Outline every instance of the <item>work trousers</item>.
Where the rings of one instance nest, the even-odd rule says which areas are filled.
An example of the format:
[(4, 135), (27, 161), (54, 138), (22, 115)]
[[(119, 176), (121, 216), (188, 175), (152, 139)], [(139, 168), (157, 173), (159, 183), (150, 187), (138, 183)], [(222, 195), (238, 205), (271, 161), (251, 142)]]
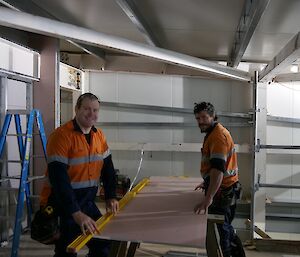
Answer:
[[(78, 254), (71, 253), (67, 253), (66, 250), (67, 246), (82, 233), (79, 226), (75, 222), (71, 215), (67, 217), (62, 216), (60, 219), (60, 234), (61, 232), (60, 238), (55, 244), (55, 252), (54, 257), (76, 257)], [(110, 247), (110, 241), (106, 240), (96, 239), (91, 239), (87, 244), (89, 251), (88, 257), (107, 257), (109, 253)], [(93, 219), (95, 220), (99, 219), (102, 215), (97, 207), (94, 202), (90, 201), (83, 206), (82, 211)]]
[(208, 210), (209, 213), (224, 215), (224, 223), (222, 224), (217, 224), (217, 226), (220, 238), (220, 244), (223, 254), (224, 257), (230, 257), (231, 255), (231, 250), (232, 242), (234, 242), (237, 235), (235, 234), (233, 226), (231, 224), (235, 216), (236, 204), (234, 204), (234, 205), (226, 207), (221, 207), (213, 205), (210, 206)]

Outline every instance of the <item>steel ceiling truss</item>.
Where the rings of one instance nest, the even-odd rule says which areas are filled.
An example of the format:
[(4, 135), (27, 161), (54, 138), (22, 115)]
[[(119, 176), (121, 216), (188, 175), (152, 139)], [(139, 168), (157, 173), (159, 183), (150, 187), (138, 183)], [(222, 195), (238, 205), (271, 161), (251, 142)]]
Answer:
[(270, 1), (271, 0), (246, 0), (244, 6), (240, 20), (236, 30), (233, 44), (229, 59), (228, 66), (233, 67), (237, 67), (241, 60), (244, 54), (252, 36), (260, 19), (262, 16)]
[(73, 40), (77, 42), (120, 51), (130, 53), (135, 55), (155, 59), (167, 63), (188, 68), (202, 71), (222, 77), (229, 78), (234, 80), (247, 81), (251, 80), (249, 73), (198, 58), (172, 51), (139, 43), (119, 37), (105, 34), (81, 27), (66, 23), (21, 12), (14, 11), (0, 6), (0, 25), (4, 26), (32, 32), (40, 34), (68, 40)]

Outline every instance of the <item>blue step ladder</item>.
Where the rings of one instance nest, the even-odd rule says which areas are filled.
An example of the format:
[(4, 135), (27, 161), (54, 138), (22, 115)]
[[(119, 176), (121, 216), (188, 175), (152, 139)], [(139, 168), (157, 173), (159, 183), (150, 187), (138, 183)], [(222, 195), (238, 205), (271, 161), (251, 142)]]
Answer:
[(13, 116), (15, 120), (16, 133), (21, 163), (21, 169), (20, 182), (18, 192), (17, 206), (16, 210), (16, 214), (13, 233), (13, 239), (11, 253), (11, 257), (17, 257), (18, 253), (20, 238), (22, 230), (22, 220), (24, 205), (24, 199), (26, 195), (26, 200), (28, 224), (30, 226), (32, 211), (32, 207), (30, 197), (30, 186), (28, 178), (29, 172), (30, 154), (33, 135), (34, 121), (36, 119), (38, 129), (42, 144), (44, 154), (46, 159), (46, 142), (47, 142), (43, 123), (40, 111), (34, 108), (27, 117), (27, 127), (25, 137), (25, 141), (23, 138), (20, 115), (21, 115), (21, 111), (7, 111), (0, 136), (0, 157), (2, 156), (5, 146), (6, 138), (8, 134), (9, 127)]

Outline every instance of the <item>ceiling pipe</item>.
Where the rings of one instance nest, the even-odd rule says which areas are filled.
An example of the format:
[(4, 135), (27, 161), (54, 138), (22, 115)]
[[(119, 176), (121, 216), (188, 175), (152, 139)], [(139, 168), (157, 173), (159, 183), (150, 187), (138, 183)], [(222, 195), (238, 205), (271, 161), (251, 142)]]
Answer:
[(0, 25), (4, 26), (36, 33), (49, 36), (71, 40), (85, 44), (98, 46), (125, 52), (154, 59), (171, 64), (198, 70), (236, 80), (246, 81), (250, 81), (251, 79), (248, 73), (229, 67), (198, 58), (168, 50), (144, 44), (114, 36), (109, 35), (66, 23), (21, 12), (14, 11), (4, 7), (0, 7)]

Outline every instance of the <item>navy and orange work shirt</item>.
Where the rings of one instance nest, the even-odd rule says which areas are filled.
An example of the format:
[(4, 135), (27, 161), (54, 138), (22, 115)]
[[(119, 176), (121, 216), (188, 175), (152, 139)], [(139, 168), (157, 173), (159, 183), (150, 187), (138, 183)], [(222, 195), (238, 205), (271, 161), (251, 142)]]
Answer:
[(206, 134), (201, 151), (202, 152), (201, 167), (201, 174), (204, 179), (207, 179), (209, 176), (209, 171), (213, 168), (217, 169), (224, 173), (223, 180), (221, 186), (223, 188), (229, 187), (238, 181), (238, 174), (237, 155), (235, 149), (233, 140), (228, 130), (219, 123), (215, 123)]
[(48, 202), (49, 198), (54, 199), (55, 204), (66, 214), (69, 215), (79, 210), (90, 201), (94, 201), (96, 196), (100, 177), (102, 178), (105, 192), (105, 199), (116, 198), (116, 181), (115, 172), (112, 161), (110, 152), (104, 135), (102, 131), (93, 127), (88, 135), (83, 134), (75, 119), (68, 122), (55, 130), (50, 136), (47, 143), (47, 156), (48, 168), (46, 174), (49, 179), (44, 186), (40, 198), (40, 202), (41, 206), (45, 206)]

